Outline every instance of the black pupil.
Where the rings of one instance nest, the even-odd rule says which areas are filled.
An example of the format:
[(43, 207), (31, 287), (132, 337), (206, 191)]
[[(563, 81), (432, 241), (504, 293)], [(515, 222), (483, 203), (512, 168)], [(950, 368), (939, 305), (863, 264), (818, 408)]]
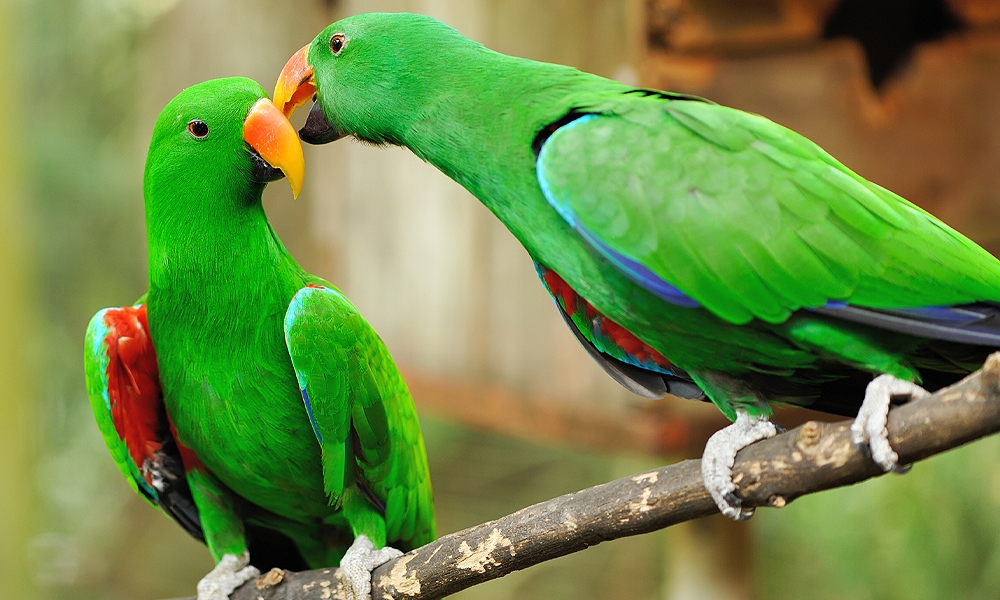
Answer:
[(337, 35), (331, 39), (331, 46), (332, 50), (336, 53), (340, 52), (343, 46), (343, 40), (341, 36)]
[(197, 137), (204, 137), (208, 135), (209, 131), (208, 125), (203, 122), (199, 120), (194, 120), (189, 125), (190, 132)]

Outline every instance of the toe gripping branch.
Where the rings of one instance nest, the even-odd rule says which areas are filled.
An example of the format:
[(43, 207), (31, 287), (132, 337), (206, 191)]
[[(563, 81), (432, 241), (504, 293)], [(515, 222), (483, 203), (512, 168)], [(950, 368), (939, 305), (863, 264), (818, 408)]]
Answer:
[(722, 513), (726, 516), (736, 520), (747, 520), (755, 513), (753, 508), (742, 508), (742, 499), (736, 494), (738, 487), (733, 480), (733, 469), (737, 453), (744, 448), (758, 441), (776, 436), (778, 428), (765, 417), (752, 417), (745, 412), (738, 410), (735, 422), (712, 435), (707, 443), (702, 460), (701, 467), (705, 486)]

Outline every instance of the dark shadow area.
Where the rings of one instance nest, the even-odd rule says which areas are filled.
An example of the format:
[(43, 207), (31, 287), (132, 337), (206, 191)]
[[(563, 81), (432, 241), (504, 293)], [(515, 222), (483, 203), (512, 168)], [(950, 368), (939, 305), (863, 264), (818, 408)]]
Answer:
[(943, 0), (842, 0), (831, 13), (824, 27), (823, 37), (827, 39), (846, 37), (856, 40), (862, 47), (865, 53), (870, 79), (874, 88), (880, 91), (887, 80), (898, 73), (907, 63), (918, 44), (937, 40), (962, 29), (964, 25)]

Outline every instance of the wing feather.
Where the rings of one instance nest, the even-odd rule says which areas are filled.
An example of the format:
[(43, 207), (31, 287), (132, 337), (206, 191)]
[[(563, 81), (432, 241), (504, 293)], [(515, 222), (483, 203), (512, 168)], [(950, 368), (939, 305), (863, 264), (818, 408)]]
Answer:
[(190, 493), (179, 448), (173, 436), (162, 398), (155, 352), (148, 331), (143, 303), (135, 306), (103, 309), (92, 318), (86, 331), (84, 359), (87, 391), (95, 418), (103, 438), (116, 465), (134, 490), (175, 520), (195, 539), (205, 541), (199, 514)]
[(798, 309), (822, 307), (832, 301), (873, 309), (948, 306), (1000, 300), (1000, 264), (995, 258), (918, 207), (851, 172), (812, 142), (764, 118), (710, 103), (631, 98), (630, 108), (606, 115), (588, 114), (559, 128), (542, 145), (537, 162), (537, 176), (546, 199), (590, 244), (639, 285), (681, 306), (702, 306), (731, 323), (742, 324), (756, 318), (773, 323), (782, 322)]
[(321, 445), (326, 491), (334, 503), (339, 502), (347, 487), (356, 481), (382, 504), (375, 508), (385, 513), (387, 540), (409, 546), (430, 541), (435, 535), (430, 481), (423, 442), (412, 399), (388, 352), (375, 332), (346, 297), (333, 288), (310, 285), (300, 290), (290, 303), (285, 319), (285, 339), (304, 399), (309, 398), (316, 436)]

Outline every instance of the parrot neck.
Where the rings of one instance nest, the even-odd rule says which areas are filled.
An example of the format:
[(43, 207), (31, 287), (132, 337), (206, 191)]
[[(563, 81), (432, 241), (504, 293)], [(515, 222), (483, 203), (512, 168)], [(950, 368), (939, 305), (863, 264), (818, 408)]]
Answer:
[[(541, 233), (556, 228), (565, 229), (565, 224), (547, 204), (537, 182), (534, 144), (540, 133), (573, 111), (601, 110), (628, 88), (620, 83), (564, 66), (521, 59), (493, 53), (488, 69), (483, 68), (481, 55), (473, 58), (480, 62), (477, 69), (454, 60), (455, 65), (441, 68), (434, 75), (440, 86), (451, 93), (429, 95), (417, 118), (403, 122), (403, 129), (392, 133), (400, 143), (459, 183), (476, 197), (504, 223), (532, 255), (536, 255)], [(480, 80), (466, 80), (469, 72), (479, 74)], [(484, 71), (491, 75), (488, 83), (481, 80)]]
[(205, 200), (203, 195), (191, 203), (172, 195), (169, 202), (147, 202), (147, 220), (149, 251), (149, 292), (152, 316), (157, 304), (180, 304), (191, 310), (222, 311), (229, 313), (270, 308), (269, 304), (283, 303), (282, 311), (301, 284), (304, 273), (291, 257), (267, 221), (261, 201), (262, 186), (258, 186), (250, 198), (235, 198), (223, 200)]

